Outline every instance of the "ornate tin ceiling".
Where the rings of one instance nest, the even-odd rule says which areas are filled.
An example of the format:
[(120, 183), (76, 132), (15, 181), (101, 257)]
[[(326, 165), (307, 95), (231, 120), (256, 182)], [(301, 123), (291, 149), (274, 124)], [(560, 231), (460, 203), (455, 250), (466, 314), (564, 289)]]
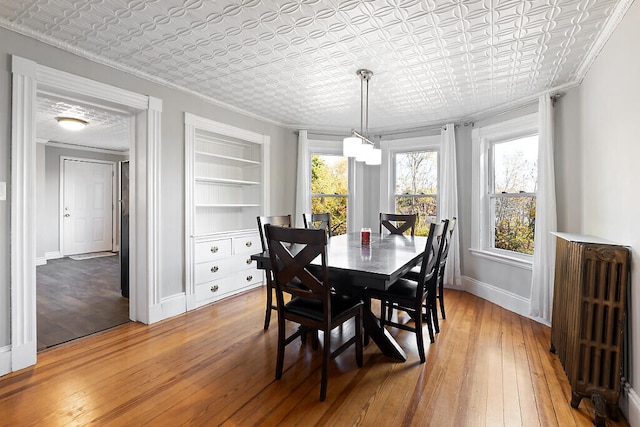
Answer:
[(515, 104), (549, 90), (577, 84), (632, 0), (367, 0), (303, 0), (278, 2), (265, 0), (225, 1), (183, 0), (0, 0), (0, 25), (31, 36), (86, 57), (189, 92), (234, 109), (287, 127), (344, 131), (359, 125), (360, 82), (354, 71), (363, 67), (375, 72), (370, 84), (370, 127), (374, 130), (408, 129), (467, 118), (478, 113)]

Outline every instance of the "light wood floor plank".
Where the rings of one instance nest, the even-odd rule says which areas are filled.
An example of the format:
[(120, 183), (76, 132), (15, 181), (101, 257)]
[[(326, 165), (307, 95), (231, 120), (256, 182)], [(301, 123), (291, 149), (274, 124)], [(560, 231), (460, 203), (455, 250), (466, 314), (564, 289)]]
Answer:
[[(287, 347), (283, 379), (274, 379), (277, 330), (276, 320), (268, 331), (262, 331), (264, 296), (261, 288), (153, 325), (132, 323), (40, 352), (37, 365), (0, 378), (0, 426), (47, 425), (173, 426), (178, 425), (335, 425), (479, 426), (484, 425), (585, 426), (592, 425), (593, 407), (585, 400), (576, 411), (569, 406), (570, 387), (557, 357), (549, 352), (549, 329), (462, 291), (445, 291), (447, 314), (434, 344), (429, 344), (426, 330), (426, 363), (419, 364), (414, 333), (389, 329), (409, 356), (405, 364), (384, 357), (373, 343), (365, 348), (363, 368), (357, 368), (353, 346), (330, 364), (327, 402), (318, 402), (322, 353), (296, 341)], [(332, 336), (336, 341), (350, 337), (353, 326), (334, 329)], [(610, 426), (628, 426), (623, 420)]]

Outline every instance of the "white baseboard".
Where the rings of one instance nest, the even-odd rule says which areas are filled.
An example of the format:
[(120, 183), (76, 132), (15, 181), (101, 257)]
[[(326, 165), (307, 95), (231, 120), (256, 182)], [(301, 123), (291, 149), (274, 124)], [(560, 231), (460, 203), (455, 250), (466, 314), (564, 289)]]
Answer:
[(5, 375), (11, 372), (11, 350), (10, 346), (5, 346), (0, 348), (0, 376)]
[(10, 351), (11, 357), (11, 371), (17, 371), (36, 364), (37, 356), (37, 348), (36, 341), (30, 341), (23, 344), (12, 347)]
[[(515, 294), (497, 287), (463, 275), (463, 289), (468, 292), (479, 297), (525, 317), (531, 318), (529, 314), (530, 307), (530, 303), (529, 299)], [(540, 322), (540, 319), (532, 318), (534, 320)]]
[(63, 258), (63, 256), (59, 251), (55, 251), (53, 252), (45, 252), (44, 257), (36, 257), (36, 266), (39, 266), (46, 265), (48, 260), (54, 259), (58, 259)]
[(45, 252), (45, 256), (46, 260), (57, 259), (63, 258), (63, 256), (60, 251), (55, 251), (51, 252)]
[(636, 391), (632, 388), (628, 382), (625, 382), (620, 395), (620, 401), (619, 405), (625, 417), (631, 426), (640, 426), (640, 397)]
[(163, 298), (159, 304), (150, 308), (149, 313), (149, 324), (150, 324), (175, 316), (186, 312), (186, 297), (185, 293), (181, 293), (169, 297)]

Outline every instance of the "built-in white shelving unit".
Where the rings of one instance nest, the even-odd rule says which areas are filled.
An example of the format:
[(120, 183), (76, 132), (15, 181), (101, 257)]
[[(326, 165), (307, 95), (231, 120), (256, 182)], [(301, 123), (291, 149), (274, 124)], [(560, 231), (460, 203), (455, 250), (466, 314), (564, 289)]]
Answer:
[(185, 229), (187, 238), (185, 256), (188, 310), (261, 284), (263, 276), (251, 261), (250, 255), (262, 251), (255, 218), (267, 210), (265, 189), (268, 185), (269, 136), (259, 134), (186, 113), (185, 118)]

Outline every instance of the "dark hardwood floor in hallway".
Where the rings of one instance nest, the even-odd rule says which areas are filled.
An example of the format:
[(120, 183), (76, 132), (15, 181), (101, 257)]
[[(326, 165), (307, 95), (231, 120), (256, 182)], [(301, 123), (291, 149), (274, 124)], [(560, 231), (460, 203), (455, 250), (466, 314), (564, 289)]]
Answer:
[(118, 255), (81, 260), (74, 260), (67, 257), (48, 261), (46, 265), (38, 266), (36, 270), (37, 280), (37, 321), (38, 351), (43, 349), (119, 325), (129, 321), (129, 299), (121, 297), (119, 277), (119, 262)]

